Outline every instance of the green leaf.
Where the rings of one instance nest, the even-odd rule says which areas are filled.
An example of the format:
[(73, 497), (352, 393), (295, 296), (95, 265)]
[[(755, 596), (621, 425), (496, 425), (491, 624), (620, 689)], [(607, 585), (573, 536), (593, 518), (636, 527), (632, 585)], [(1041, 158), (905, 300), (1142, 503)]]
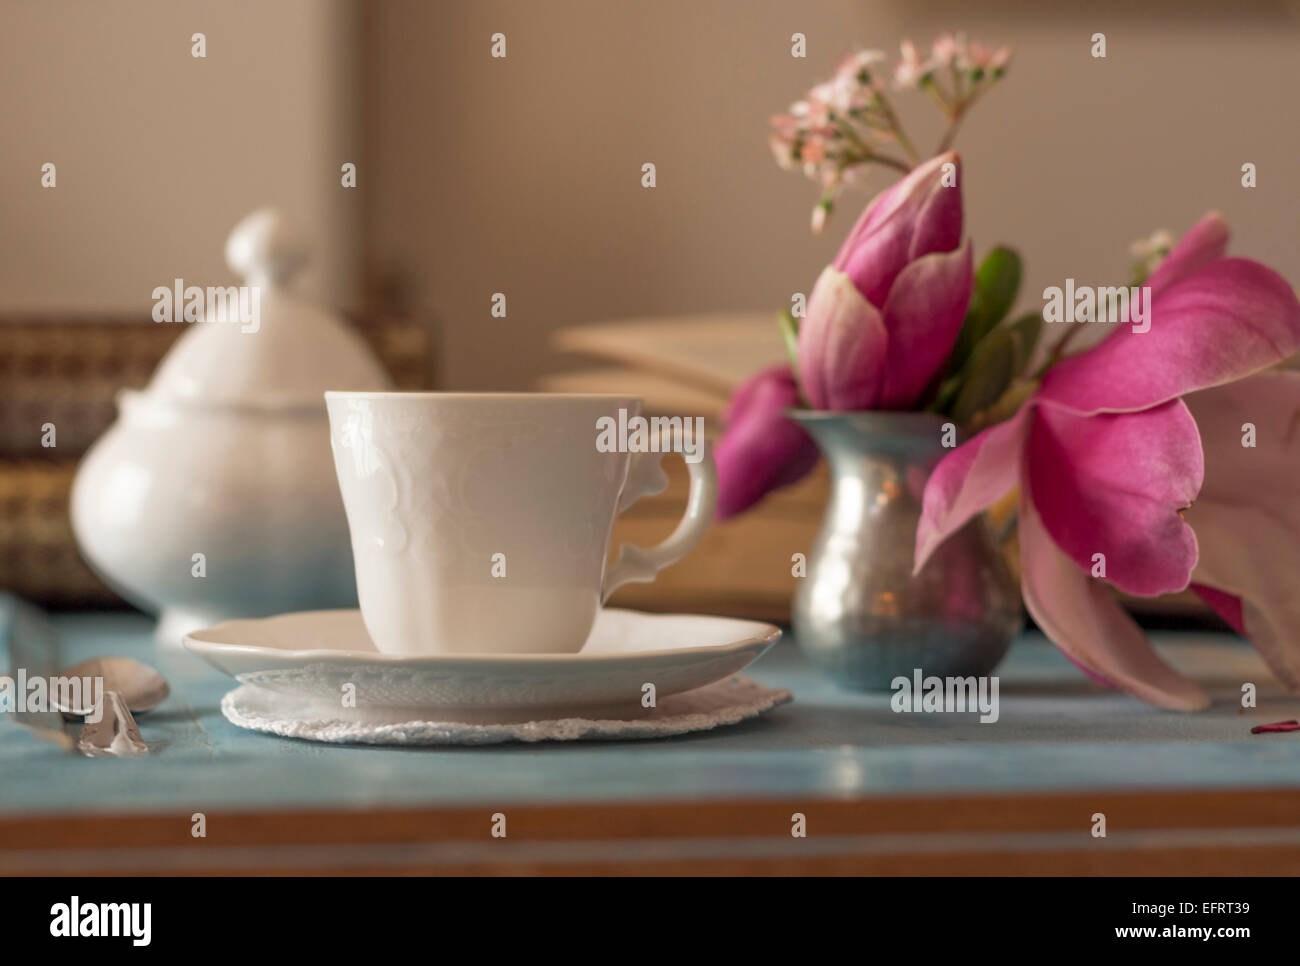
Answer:
[(947, 377), (941, 382), (931, 403), (926, 407), (926, 411), (940, 413), (947, 413), (962, 385), (961, 373)]
[(1039, 380), (1018, 378), (1013, 381), (999, 398), (989, 407), (978, 414), (972, 421), (970, 429), (978, 431), (986, 427), (1012, 418), (1039, 387)]
[(792, 369), (798, 375), (798, 334), (799, 322), (788, 309), (778, 314), (778, 322)]
[(961, 386), (951, 410), (952, 417), (962, 424), (970, 422), (975, 415), (998, 399), (1014, 377), (1015, 348), (1014, 341), (1008, 329), (998, 329), (988, 335), (977, 345), (961, 375)]
[(1020, 284), (1022, 271), (1021, 260), (1014, 251), (1004, 246), (998, 246), (987, 255), (976, 270), (970, 303), (951, 356), (954, 369), (960, 369), (971, 356), (975, 348), (1003, 319), (1014, 303)]
[(1027, 313), (1011, 323), (998, 326), (981, 340), (958, 376), (961, 385), (951, 409), (952, 417), (962, 423), (970, 423), (977, 414), (998, 401), (1015, 379), (1022, 375), (1028, 364), (1043, 324), (1040, 313)]
[(977, 307), (984, 320), (985, 332), (989, 331), (1006, 316), (1015, 301), (1020, 285), (1022, 273), (1021, 259), (1015, 251), (1004, 246), (998, 246), (987, 255), (975, 273), (975, 286), (972, 299), (978, 299)]
[(1016, 353), (1015, 376), (1023, 375), (1028, 366), (1043, 328), (1042, 312), (1036, 311), (1024, 314), (1004, 327), (1011, 331), (1015, 342)]

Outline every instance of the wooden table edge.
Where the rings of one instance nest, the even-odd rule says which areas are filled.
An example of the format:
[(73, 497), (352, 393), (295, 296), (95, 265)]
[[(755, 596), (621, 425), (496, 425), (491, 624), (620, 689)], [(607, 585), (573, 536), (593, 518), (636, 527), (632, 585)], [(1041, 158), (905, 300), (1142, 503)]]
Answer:
[[(1300, 788), (1261, 788), (1245, 790), (1196, 789), (865, 797), (494, 805), (440, 807), (206, 811), (198, 808), (148, 814), (0, 816), (0, 874), (310, 874), (785, 874), (1300, 875)], [(1098, 816), (1104, 816), (1105, 836), (1098, 836)], [(196, 835), (201, 811), (203, 837)]]

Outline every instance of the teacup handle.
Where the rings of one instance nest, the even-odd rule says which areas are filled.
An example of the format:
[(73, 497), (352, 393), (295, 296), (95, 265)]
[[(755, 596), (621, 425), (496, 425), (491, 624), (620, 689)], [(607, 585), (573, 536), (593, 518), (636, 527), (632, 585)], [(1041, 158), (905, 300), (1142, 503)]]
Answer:
[[(698, 544), (710, 524), (717, 501), (717, 474), (710, 444), (705, 442), (701, 458), (694, 462), (686, 461), (690, 479), (690, 488), (685, 513), (673, 533), (655, 547), (644, 548), (629, 544), (622, 545), (615, 560), (605, 573), (601, 596), (602, 604), (621, 585), (632, 582), (651, 583), (659, 571), (682, 559)], [(619, 509), (620, 514), (643, 496), (661, 494), (669, 483), (661, 464), (666, 453), (641, 452), (632, 454), (626, 483), (620, 498)]]

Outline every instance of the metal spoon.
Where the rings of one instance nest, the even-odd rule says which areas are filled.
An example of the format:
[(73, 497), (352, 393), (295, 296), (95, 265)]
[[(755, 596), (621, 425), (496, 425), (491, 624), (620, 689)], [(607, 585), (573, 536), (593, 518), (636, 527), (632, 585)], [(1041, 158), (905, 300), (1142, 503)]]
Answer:
[(104, 694), (102, 714), (97, 722), (86, 721), (77, 742), (77, 749), (88, 757), (135, 757), (149, 754), (148, 746), (143, 742), (136, 724), (120, 692), (110, 690)]
[(168, 696), (170, 689), (165, 679), (156, 670), (136, 660), (122, 657), (100, 657), (81, 662), (59, 671), (59, 676), (66, 678), (99, 678), (102, 683), (98, 721), (88, 720), (96, 709), (94, 696), (83, 689), (77, 706), (67, 703), (76, 697), (65, 690), (51, 688), (51, 702), (68, 718), (87, 717), (76, 746), (87, 757), (128, 757), (149, 754), (148, 746), (143, 742), (131, 711), (144, 712), (157, 706)]
[[(103, 697), (107, 698), (108, 692), (117, 692), (130, 712), (141, 713), (149, 711), (166, 699), (171, 691), (166, 679), (152, 667), (132, 658), (109, 656), (89, 659), (60, 670), (58, 676), (68, 678), (102, 678)], [(51, 693), (51, 702), (66, 718), (84, 717), (93, 711), (92, 694), (82, 694), (81, 706), (75, 707), (64, 703), (59, 699), (67, 699), (69, 695)]]

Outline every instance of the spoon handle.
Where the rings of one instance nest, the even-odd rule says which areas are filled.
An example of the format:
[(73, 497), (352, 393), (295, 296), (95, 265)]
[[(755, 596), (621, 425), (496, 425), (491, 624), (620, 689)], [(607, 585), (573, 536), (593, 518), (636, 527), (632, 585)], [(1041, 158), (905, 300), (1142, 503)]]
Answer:
[(116, 691), (107, 691), (104, 696), (102, 717), (94, 723), (87, 719), (77, 743), (78, 750), (88, 757), (134, 757), (149, 754), (149, 749), (142, 739), (137, 725), (120, 693)]

